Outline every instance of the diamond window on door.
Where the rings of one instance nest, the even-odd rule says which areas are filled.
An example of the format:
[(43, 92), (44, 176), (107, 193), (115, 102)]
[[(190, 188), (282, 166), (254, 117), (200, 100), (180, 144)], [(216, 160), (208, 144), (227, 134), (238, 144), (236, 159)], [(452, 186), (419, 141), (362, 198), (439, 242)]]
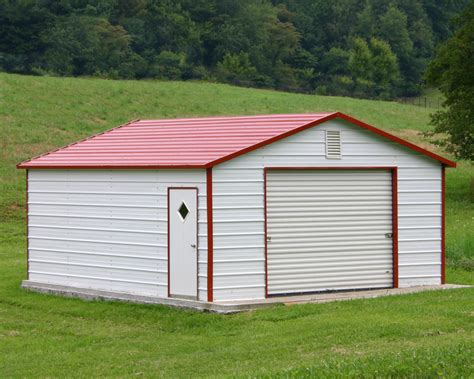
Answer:
[(184, 202), (182, 202), (178, 210), (178, 212), (181, 217), (182, 221), (184, 221), (189, 213), (189, 210)]

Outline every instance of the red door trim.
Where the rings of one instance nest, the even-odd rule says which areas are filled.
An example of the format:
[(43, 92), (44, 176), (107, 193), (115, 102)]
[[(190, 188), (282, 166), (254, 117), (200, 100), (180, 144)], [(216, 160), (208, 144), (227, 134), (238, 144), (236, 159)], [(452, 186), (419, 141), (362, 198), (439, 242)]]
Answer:
[(446, 172), (446, 168), (443, 164), (441, 173), (442, 177), (441, 184), (442, 188), (441, 197), (441, 284), (446, 284), (446, 264), (445, 243), (445, 223), (446, 225), (445, 218), (445, 186), (446, 180), (445, 176)]
[(395, 166), (360, 166), (316, 167), (282, 167), (264, 167), (264, 239), (265, 279), (265, 297), (268, 298), (268, 254), (267, 231), (267, 172), (273, 170), (390, 170), (392, 174), (392, 228), (393, 250), (393, 287), (398, 289), (398, 168)]
[[(170, 190), (180, 190), (187, 189), (196, 191), (196, 252), (198, 253), (199, 246), (198, 229), (199, 203), (198, 193), (199, 192), (198, 187), (194, 187), (184, 186), (180, 187), (179, 186), (167, 187), (167, 259), (167, 271), (168, 275), (167, 282), (167, 292), (168, 297), (171, 297), (170, 278)], [(197, 291), (196, 295), (196, 299), (199, 299), (199, 279), (198, 281), (199, 273), (199, 256), (197, 256), (196, 263), (197, 264), (196, 271)]]
[(393, 288), (399, 288), (399, 269), (398, 246), (398, 168), (394, 167), (392, 170), (392, 232), (393, 254)]
[(206, 168), (206, 191), (207, 213), (207, 240), (208, 244), (207, 249), (207, 298), (208, 302), (213, 302), (213, 189), (212, 168)]
[(319, 167), (297, 167), (274, 166), (270, 167), (265, 167), (265, 170), (269, 171), (270, 170), (313, 170), (311, 171), (318, 170), (393, 170), (398, 168), (395, 166), (337, 166), (333, 167), (329, 166)]

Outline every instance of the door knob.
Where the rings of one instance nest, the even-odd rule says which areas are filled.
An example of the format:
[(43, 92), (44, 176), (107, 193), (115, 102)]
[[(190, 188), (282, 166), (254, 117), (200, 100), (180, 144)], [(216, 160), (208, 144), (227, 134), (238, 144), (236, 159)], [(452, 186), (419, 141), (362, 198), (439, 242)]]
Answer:
[(196, 244), (192, 244), (190, 245), (192, 248), (196, 248)]

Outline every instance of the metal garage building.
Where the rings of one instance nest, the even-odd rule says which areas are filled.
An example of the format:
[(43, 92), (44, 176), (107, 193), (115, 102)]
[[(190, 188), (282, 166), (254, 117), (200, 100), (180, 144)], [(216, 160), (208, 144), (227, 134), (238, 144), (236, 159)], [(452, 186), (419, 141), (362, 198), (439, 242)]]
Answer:
[(400, 287), (444, 283), (444, 197), (445, 167), (455, 163), (341, 113), (303, 114), (151, 120), (137, 120), (22, 163), (17, 167), (27, 169), (28, 245), (28, 282), (168, 298), (194, 299), (211, 302), (265, 298), (271, 296), (339, 290)]

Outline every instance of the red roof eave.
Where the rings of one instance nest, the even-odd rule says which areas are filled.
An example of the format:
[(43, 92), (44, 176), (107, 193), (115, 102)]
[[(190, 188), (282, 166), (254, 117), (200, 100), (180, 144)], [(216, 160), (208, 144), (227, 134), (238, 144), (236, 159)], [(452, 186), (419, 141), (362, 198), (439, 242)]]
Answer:
[(404, 146), (412, 150), (438, 161), (446, 166), (452, 167), (456, 167), (456, 163), (409, 142), (377, 128), (339, 112), (331, 113), (323, 114), (315, 120), (265, 139), (257, 143), (253, 143), (232, 153), (226, 154), (216, 159), (187, 164), (175, 163), (177, 164), (147, 164), (143, 165), (139, 164), (81, 164), (77, 163), (68, 164), (50, 163), (46, 164), (38, 163), (34, 164), (34, 160), (63, 149), (104, 134), (134, 123), (136, 120), (84, 139), (53, 151), (17, 164), (17, 168), (32, 169), (200, 169), (209, 168), (275, 142), (332, 119), (339, 118), (347, 121), (352, 124), (356, 125)]
[(340, 118), (370, 131), (381, 136), (391, 140), (438, 161), (447, 166), (452, 167), (456, 167), (456, 162), (452, 161), (409, 142), (394, 135), (386, 132), (340, 112), (336, 112), (325, 117), (292, 130), (247, 148), (211, 162), (208, 167), (214, 166), (220, 163), (224, 162), (251, 151), (275, 142), (281, 139), (285, 138), (322, 123), (335, 118)]
[(410, 149), (420, 153), (440, 162), (445, 165), (451, 167), (456, 167), (456, 162), (452, 161), (432, 152), (414, 144), (389, 133), (358, 120), (353, 118), (352, 117), (338, 112), (336, 117), (341, 118), (353, 124), (357, 125), (374, 133), (398, 143)]
[(204, 169), (208, 167), (208, 165), (40, 165), (28, 164), (29, 160), (25, 162), (19, 163), (16, 167), (19, 169), (100, 169), (104, 170), (111, 169), (177, 169)]

